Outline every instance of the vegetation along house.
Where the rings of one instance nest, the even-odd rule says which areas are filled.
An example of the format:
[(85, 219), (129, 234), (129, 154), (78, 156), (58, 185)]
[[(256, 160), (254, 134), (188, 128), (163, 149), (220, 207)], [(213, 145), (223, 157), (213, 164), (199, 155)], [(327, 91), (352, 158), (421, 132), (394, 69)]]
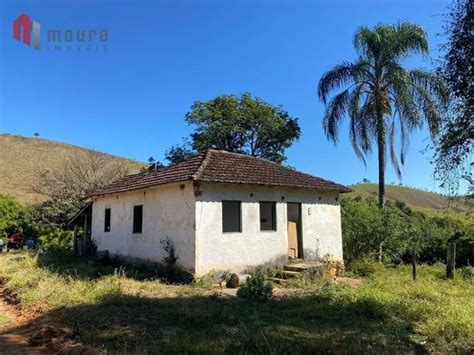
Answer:
[(351, 191), (342, 185), (303, 173), (251, 156), (214, 150), (207, 151), (181, 163), (149, 172), (129, 175), (95, 193), (92, 197), (93, 204), (92, 221), (92, 237), (99, 250), (108, 250), (111, 255), (160, 263), (166, 254), (160, 241), (168, 238), (174, 243), (179, 265), (199, 275), (215, 270), (239, 270), (283, 257), (307, 259), (317, 256), (329, 256), (335, 260), (342, 260), (342, 247), (339, 194)]

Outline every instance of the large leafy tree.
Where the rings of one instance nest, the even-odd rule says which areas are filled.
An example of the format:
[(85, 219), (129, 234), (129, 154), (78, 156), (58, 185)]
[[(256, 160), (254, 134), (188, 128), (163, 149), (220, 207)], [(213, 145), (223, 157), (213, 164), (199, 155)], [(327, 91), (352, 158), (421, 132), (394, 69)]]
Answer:
[[(318, 96), (327, 105), (323, 120), (323, 125), (327, 138), (337, 143), (342, 120), (347, 115), (349, 119), (349, 133), (351, 142), (357, 156), (364, 161), (375, 145), (378, 153), (379, 187), (379, 207), (384, 208), (386, 157), (388, 151), (395, 171), (401, 177), (401, 167), (404, 163), (409, 140), (409, 133), (413, 130), (422, 127), (425, 121), (433, 138), (437, 134), (441, 121), (441, 113), (447, 101), (447, 92), (440, 78), (422, 69), (405, 69), (402, 65), (402, 60), (412, 53), (429, 54), (427, 34), (421, 27), (410, 23), (400, 23), (396, 25), (377, 24), (374, 28), (361, 27), (356, 31), (353, 41), (358, 57), (354, 62), (343, 62), (324, 74), (319, 82)], [(343, 89), (331, 98), (331, 91)], [(396, 145), (401, 147), (398, 155)]]
[(242, 153), (280, 163), (286, 160), (285, 152), (300, 136), (300, 129), (297, 119), (290, 116), (282, 107), (272, 105), (257, 97), (253, 97), (248, 92), (239, 96), (231, 95), (222, 95), (205, 102), (198, 101), (193, 104), (190, 111), (186, 115), (186, 122), (196, 128), (190, 136), (190, 143), (182, 147), (174, 146), (167, 152), (167, 159), (172, 163), (179, 162), (193, 154), (205, 151), (210, 148)]
[(452, 193), (458, 192), (459, 182), (463, 180), (467, 182), (470, 192), (474, 194), (474, 165), (473, 156), (474, 134), (474, 0), (456, 0), (451, 7), (451, 10), (447, 17), (446, 29), (447, 43), (442, 47), (444, 54), (438, 69), (445, 80), (450, 92), (450, 108), (441, 133), (437, 141), (436, 152), (436, 166), (435, 171), (437, 176), (445, 187)]

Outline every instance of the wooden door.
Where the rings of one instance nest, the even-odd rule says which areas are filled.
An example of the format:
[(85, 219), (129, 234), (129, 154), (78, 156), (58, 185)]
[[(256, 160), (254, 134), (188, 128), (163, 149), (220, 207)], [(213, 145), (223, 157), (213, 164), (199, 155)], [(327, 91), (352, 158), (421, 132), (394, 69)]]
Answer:
[(298, 258), (298, 232), (297, 223), (289, 221), (288, 222), (288, 256), (291, 258)]

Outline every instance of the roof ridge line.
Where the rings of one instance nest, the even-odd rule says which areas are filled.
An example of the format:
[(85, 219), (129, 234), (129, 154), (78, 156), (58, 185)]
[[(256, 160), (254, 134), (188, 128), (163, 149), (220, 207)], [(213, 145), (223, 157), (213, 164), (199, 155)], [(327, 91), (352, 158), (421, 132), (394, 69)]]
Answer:
[(208, 149), (209, 150), (214, 151), (218, 153), (223, 153), (236, 155), (243, 156), (247, 157), (266, 162), (275, 166), (281, 168), (294, 172), (305, 175), (312, 178), (316, 178), (325, 181), (332, 182), (332, 181), (324, 179), (314, 175), (304, 172), (297, 170), (294, 168), (286, 166), (281, 163), (279, 163), (269, 160), (265, 158), (253, 156), (245, 153), (233, 152), (228, 151), (224, 150)]
[(206, 166), (207, 166), (209, 162), (212, 149), (207, 149), (204, 154), (203, 158), (198, 168), (197, 168), (195, 173), (191, 176), (191, 180), (195, 181), (199, 179)]
[(195, 173), (192, 178), (194, 180), (198, 180), (201, 176), (203, 171), (207, 165), (209, 161), (208, 157), (208, 153), (213, 153), (211, 152), (226, 154), (241, 156), (252, 159), (256, 160), (263, 161), (279, 168), (282, 168), (288, 171), (295, 172), (304, 175), (308, 177), (317, 179), (321, 181), (332, 183), (342, 186), (344, 185), (331, 181), (333, 180), (328, 180), (305, 172), (299, 171), (295, 169), (273, 161), (264, 158), (253, 156), (245, 153), (226, 151), (228, 150), (222, 150), (212, 148), (208, 148), (205, 153), (205, 156), (200, 166)]

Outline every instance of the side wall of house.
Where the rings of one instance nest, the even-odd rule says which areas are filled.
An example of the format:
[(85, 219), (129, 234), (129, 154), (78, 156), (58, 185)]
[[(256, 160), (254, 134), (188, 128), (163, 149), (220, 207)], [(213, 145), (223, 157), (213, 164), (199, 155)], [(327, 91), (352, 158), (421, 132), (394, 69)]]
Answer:
[[(132, 259), (139, 259), (150, 262), (162, 262), (165, 253), (159, 241), (168, 237), (174, 242), (179, 259), (177, 263), (194, 272), (195, 258), (194, 229), (195, 201), (192, 183), (188, 182), (184, 184), (172, 184), (149, 189), (103, 196), (96, 199), (93, 204), (92, 231), (92, 238), (97, 244), (98, 250), (108, 250), (110, 254)], [(135, 205), (143, 205), (143, 233), (133, 234), (133, 210)], [(104, 232), (105, 208), (111, 208), (111, 223), (110, 232)]]
[[(339, 192), (320, 191), (305, 189), (227, 184), (215, 184), (207, 183), (200, 187), (201, 195), (196, 198), (196, 274), (204, 274), (212, 270), (241, 270), (248, 266), (256, 265), (275, 260), (287, 256), (288, 250), (287, 223), (287, 202), (298, 202), (302, 204), (301, 213), (302, 224), (303, 246), (305, 257), (324, 256), (328, 254), (334, 259), (338, 260), (342, 259), (342, 244), (339, 197)], [(242, 232), (238, 233), (223, 233), (222, 216), (222, 200), (241, 200)], [(259, 205), (259, 201), (276, 201), (276, 231), (260, 231)]]

